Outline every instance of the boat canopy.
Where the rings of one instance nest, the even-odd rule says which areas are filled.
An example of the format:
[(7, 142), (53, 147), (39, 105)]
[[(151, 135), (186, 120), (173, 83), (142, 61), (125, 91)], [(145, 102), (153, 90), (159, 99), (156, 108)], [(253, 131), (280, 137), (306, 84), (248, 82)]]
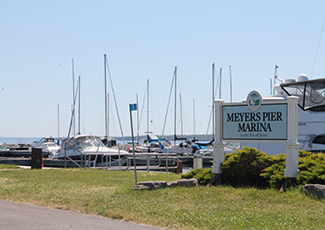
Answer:
[(102, 142), (98, 136), (88, 135), (80, 135), (72, 137), (66, 141), (70, 144), (69, 145), (67, 148), (67, 149), (72, 148), (69, 146), (73, 146), (76, 148), (84, 148), (101, 147), (105, 147), (105, 146)]
[(325, 144), (325, 133), (321, 133), (323, 134), (315, 135), (317, 136), (313, 139), (312, 143), (319, 144)]
[(151, 133), (150, 136), (147, 132), (147, 138), (146, 142), (162, 142), (167, 140), (165, 139), (160, 139), (155, 135)]
[(290, 96), (295, 96), (299, 97), (299, 99), (298, 104), (300, 108), (304, 110), (317, 111), (325, 111), (325, 78), (321, 78), (321, 79), (312, 80), (298, 81), (292, 81), (280, 84), (280, 87)]
[(202, 142), (199, 141), (194, 144), (196, 144), (202, 146), (208, 146), (213, 145), (213, 143), (214, 139), (210, 140), (212, 141), (206, 142), (204, 142), (200, 141)]

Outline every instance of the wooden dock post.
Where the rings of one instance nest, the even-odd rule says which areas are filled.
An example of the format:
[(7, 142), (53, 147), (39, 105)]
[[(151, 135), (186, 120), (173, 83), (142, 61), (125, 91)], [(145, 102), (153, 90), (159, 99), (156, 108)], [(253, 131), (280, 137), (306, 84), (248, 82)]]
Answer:
[(176, 175), (177, 174), (181, 174), (182, 172), (183, 166), (183, 162), (180, 160), (176, 161), (177, 163), (177, 168), (175, 170)]
[(33, 149), (32, 147), (31, 162), (31, 169), (41, 169), (42, 167), (42, 148), (38, 147), (34, 147)]

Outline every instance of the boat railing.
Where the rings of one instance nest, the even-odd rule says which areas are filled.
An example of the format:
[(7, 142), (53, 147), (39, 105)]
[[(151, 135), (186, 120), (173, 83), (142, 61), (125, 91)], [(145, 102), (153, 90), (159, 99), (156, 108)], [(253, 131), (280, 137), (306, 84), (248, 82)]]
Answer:
[[(64, 150), (64, 166), (66, 169), (66, 160), (68, 160), (72, 162), (76, 165), (81, 168), (84, 167), (86, 167), (86, 163), (87, 159), (85, 155), (80, 152), (77, 148), (68, 142), (64, 142), (63, 146)], [(67, 145), (71, 147), (78, 152), (81, 156), (80, 164), (76, 161), (69, 157), (66, 153), (66, 151)], [(89, 160), (88, 165), (90, 165), (90, 157)]]
[(140, 153), (136, 153), (134, 157), (132, 152), (122, 156), (118, 155), (118, 161), (119, 165), (112, 165), (113, 161), (114, 163), (113, 156), (116, 160), (117, 153), (113, 153), (102, 155), (101, 164), (93, 164), (91, 168), (100, 168), (108, 170), (108, 169), (113, 170), (121, 170), (132, 171), (136, 166), (136, 170), (149, 172), (152, 171), (165, 171), (166, 173), (176, 169), (178, 166), (180, 161), (179, 156), (175, 153), (166, 153), (142, 152)]
[[(136, 153), (134, 158), (133, 153), (124, 154), (121, 157), (120, 150), (118, 146), (118, 153), (109, 153), (98, 156), (98, 154), (87, 154), (88, 155), (83, 154), (76, 148), (66, 141), (63, 146), (65, 154), (64, 166), (66, 169), (66, 162), (67, 160), (72, 162), (80, 168), (85, 167), (100, 168), (120, 170), (133, 170), (135, 166), (136, 169), (149, 172), (152, 171), (165, 171), (166, 173), (177, 168), (179, 163), (179, 158), (178, 154), (174, 153), (166, 153), (146, 152)], [(81, 160), (79, 161), (74, 160), (66, 154), (66, 148), (69, 146), (76, 150), (81, 156)], [(118, 166), (111, 164), (116, 161), (112, 159), (117, 156)], [(97, 157), (101, 157), (101, 164), (98, 164)], [(90, 158), (95, 155), (95, 159), (93, 162)], [(123, 165), (126, 163), (126, 166)]]
[(160, 171), (165, 170), (167, 174), (167, 172), (172, 169), (176, 169), (178, 166), (179, 162), (179, 158), (178, 154), (174, 153), (164, 153), (146, 152), (142, 152), (140, 153), (136, 153), (134, 157), (132, 153), (128, 155), (127, 164), (126, 170), (131, 170), (135, 167), (140, 170), (144, 170), (148, 172), (151, 171)]
[[(119, 157), (117, 158), (119, 170), (123, 169), (122, 168), (122, 165), (124, 164), (123, 160), (126, 159), (127, 162), (127, 155), (122, 157), (120, 151), (121, 149), (119, 144), (117, 147), (118, 148), (118, 152), (117, 154), (111, 153), (109, 153), (102, 155), (102, 159), (101, 164), (103, 168), (105, 166), (106, 169), (111, 168), (112, 168), (112, 157), (117, 155)], [(104, 163), (104, 157), (106, 161)], [(123, 164), (121, 163), (123, 162)]]

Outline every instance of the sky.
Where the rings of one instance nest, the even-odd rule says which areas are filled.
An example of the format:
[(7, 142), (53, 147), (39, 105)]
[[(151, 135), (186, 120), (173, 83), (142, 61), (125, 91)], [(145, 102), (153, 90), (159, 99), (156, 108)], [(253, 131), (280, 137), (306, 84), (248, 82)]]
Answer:
[[(212, 66), (215, 62), (215, 99), (221, 98), (227, 102), (242, 102), (253, 89), (259, 91), (263, 97), (270, 94), (276, 66), (279, 79), (296, 79), (303, 72), (311, 79), (323, 78), (325, 74), (325, 36), (323, 32), (325, 19), (325, 0), (305, 1), (221, 1), (215, 0), (195, 1), (191, 0), (165, 1), (140, 0), (136, 1), (124, 0), (119, 1), (107, 0), (82, 1), (68, 0), (46, 1), (0, 0), (0, 6), (0, 137), (23, 137), (68, 136), (71, 123), (73, 96), (80, 75), (80, 107), (76, 104), (76, 121), (70, 135), (77, 132), (101, 136), (105, 136), (105, 101), (104, 54), (107, 54), (107, 91), (109, 95), (109, 136), (118, 137), (131, 135), (129, 104), (138, 102), (139, 113), (132, 111), (133, 131), (142, 135), (148, 130), (160, 136), (174, 134), (174, 90), (168, 107), (168, 101), (175, 69), (177, 66), (177, 82), (176, 119), (177, 135), (211, 133), (211, 121), (209, 126), (212, 102)], [(149, 106), (147, 106), (147, 82), (149, 78)], [(78, 119), (80, 113), (80, 127)], [(138, 116), (140, 121), (138, 130)]]

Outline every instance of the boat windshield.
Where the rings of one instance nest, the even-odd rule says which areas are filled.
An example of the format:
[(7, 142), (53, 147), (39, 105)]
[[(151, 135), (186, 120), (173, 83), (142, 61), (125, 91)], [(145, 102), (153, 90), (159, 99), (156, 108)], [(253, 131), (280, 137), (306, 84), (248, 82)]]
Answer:
[(105, 146), (102, 142), (99, 137), (93, 136), (83, 136), (76, 139), (72, 139), (68, 142), (76, 148), (82, 148), (105, 147)]
[(238, 149), (240, 146), (240, 142), (229, 142), (226, 146), (227, 148), (231, 148)]
[(47, 147), (57, 147), (57, 145), (53, 143), (49, 143), (44, 145)]
[(324, 79), (310, 80), (305, 81), (290, 83), (285, 83), (280, 85), (283, 90), (290, 96), (295, 96), (299, 97), (298, 105), (304, 110), (321, 111), (325, 111), (325, 79), (323, 78)]

